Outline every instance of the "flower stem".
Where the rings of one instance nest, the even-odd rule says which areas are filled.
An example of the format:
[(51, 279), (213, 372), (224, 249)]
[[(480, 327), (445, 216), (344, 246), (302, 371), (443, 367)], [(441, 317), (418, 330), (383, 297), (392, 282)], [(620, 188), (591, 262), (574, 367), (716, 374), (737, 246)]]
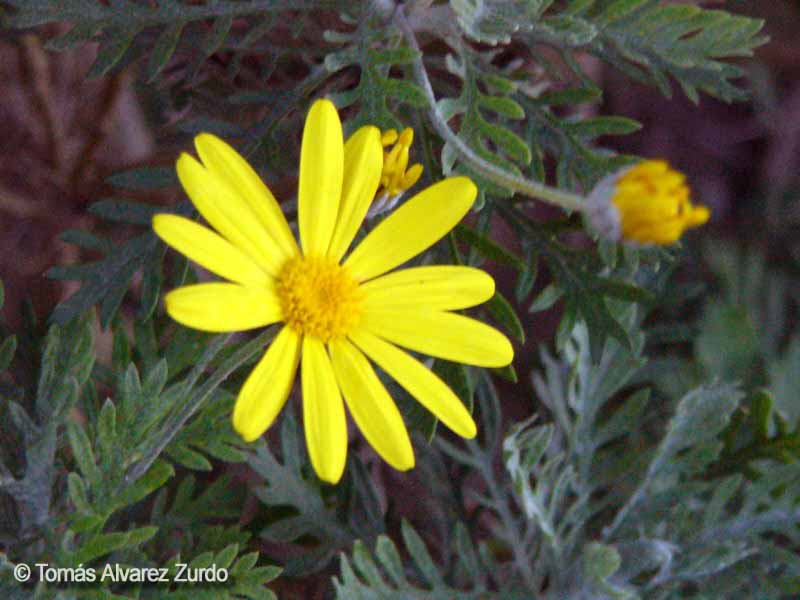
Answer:
[(393, 18), (396, 25), (402, 32), (410, 48), (417, 52), (417, 57), (411, 65), (414, 78), (423, 91), (429, 106), (428, 115), (434, 128), (441, 137), (452, 146), (461, 159), (479, 174), (496, 184), (517, 193), (541, 200), (569, 211), (580, 211), (583, 207), (583, 199), (579, 195), (548, 186), (507, 171), (477, 155), (469, 146), (452, 131), (441, 114), (429, 79), (422, 60), (422, 55), (414, 33), (405, 16), (402, 6), (398, 6)]

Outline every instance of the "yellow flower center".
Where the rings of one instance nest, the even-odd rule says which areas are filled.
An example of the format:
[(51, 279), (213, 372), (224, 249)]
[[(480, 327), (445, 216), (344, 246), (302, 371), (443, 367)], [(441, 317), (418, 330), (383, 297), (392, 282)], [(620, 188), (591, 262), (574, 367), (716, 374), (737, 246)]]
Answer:
[(690, 191), (685, 182), (685, 175), (671, 168), (664, 160), (648, 160), (637, 165), (626, 172), (617, 180), (611, 200), (619, 212), (622, 238), (644, 244), (670, 244), (676, 241), (687, 228), (699, 226), (708, 221), (711, 213), (707, 207), (693, 205), (690, 200)]
[(381, 142), (384, 147), (393, 146), (389, 149), (384, 151), (384, 160), (381, 178), (381, 189), (379, 196), (383, 194), (390, 198), (403, 193), (415, 184), (421, 176), (423, 169), (420, 164), (415, 164), (408, 168), (410, 146), (414, 137), (413, 129), (407, 127), (398, 135), (397, 131), (393, 129), (388, 130), (382, 134)]
[(285, 263), (277, 277), (276, 291), (282, 308), (284, 321), (299, 334), (313, 336), (326, 343), (333, 339), (343, 337), (357, 325), (360, 320), (362, 312), (361, 305), (362, 294), (358, 284), (343, 267), (327, 258), (301, 256), (289, 260)]

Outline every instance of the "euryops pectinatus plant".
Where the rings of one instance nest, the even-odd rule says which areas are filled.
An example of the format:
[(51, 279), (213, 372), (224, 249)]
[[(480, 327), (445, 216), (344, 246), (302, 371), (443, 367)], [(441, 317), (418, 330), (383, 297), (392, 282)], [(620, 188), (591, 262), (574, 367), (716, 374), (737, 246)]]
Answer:
[[(758, 260), (716, 242), (719, 203), (697, 179), (689, 146), (681, 156), (625, 154), (619, 138), (642, 126), (603, 103), (615, 86), (653, 87), (668, 98), (746, 100), (748, 57), (767, 40), (757, 19), (693, 3), (629, 0), (286, 2), (282, 0), (7, 0), (1, 3), (9, 43), (20, 49), (20, 85), (29, 87), (37, 125), (52, 153), (47, 177), (84, 198), (81, 226), (62, 233), (73, 257), (48, 269), (51, 280), (74, 281), (47, 315), (8, 318), (0, 345), (2, 407), (2, 591), (8, 598), (419, 598), (780, 598), (798, 594), (798, 346), (792, 324), (795, 294)], [(132, 165), (114, 154), (115, 127), (148, 131), (152, 151)], [(91, 58), (66, 96), (54, 92), (64, 77), (53, 61), (72, 52)], [(91, 144), (75, 144), (67, 108), (99, 111)], [(719, 272), (724, 262), (730, 278), (691, 296), (686, 285)], [(91, 86), (108, 84), (108, 97), (96, 104)]]

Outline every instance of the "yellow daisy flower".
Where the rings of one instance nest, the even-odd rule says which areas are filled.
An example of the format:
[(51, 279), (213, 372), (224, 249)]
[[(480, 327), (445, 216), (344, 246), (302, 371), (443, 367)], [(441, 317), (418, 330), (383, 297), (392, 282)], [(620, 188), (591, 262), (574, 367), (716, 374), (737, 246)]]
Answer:
[(607, 238), (616, 241), (620, 240), (639, 245), (667, 245), (676, 242), (687, 229), (705, 224), (710, 217), (710, 210), (702, 205), (693, 205), (690, 199), (690, 191), (684, 175), (662, 160), (646, 160), (632, 167), (624, 169), (601, 180), (587, 199), (585, 213), (592, 227)]
[(456, 434), (470, 439), (477, 433), (474, 420), (456, 395), (431, 370), (398, 346), (444, 359), (488, 367), (509, 365), (514, 354), (509, 339), (492, 327), (451, 311), (475, 306), (494, 295), (494, 280), (481, 270), (460, 266), (422, 266), (389, 272), (431, 246), (455, 226), (473, 205), (476, 186), (466, 177), (447, 178), (417, 194), (374, 228), (348, 256), (347, 252), (375, 196), (384, 169), (380, 130), (371, 126), (361, 128), (344, 143), (340, 120), (332, 102), (318, 99), (311, 107), (304, 127), (299, 172), (298, 209), (299, 247), (275, 198), (246, 161), (227, 144), (210, 134), (197, 135), (195, 142), (200, 161), (185, 153), (177, 161), (178, 178), (199, 212), (216, 231), (174, 214), (155, 215), (153, 229), (165, 242), (206, 269), (229, 281), (189, 285), (169, 292), (164, 299), (169, 316), (189, 327), (215, 332), (247, 330), (281, 322), (285, 324), (242, 387), (233, 412), (233, 426), (246, 441), (256, 440), (272, 423), (288, 398), (300, 362), (304, 428), (311, 463), (321, 479), (335, 484), (344, 470), (348, 442), (344, 403), (368, 442), (393, 467), (402, 471), (414, 466), (413, 450), (400, 413), (372, 367), (373, 361)]

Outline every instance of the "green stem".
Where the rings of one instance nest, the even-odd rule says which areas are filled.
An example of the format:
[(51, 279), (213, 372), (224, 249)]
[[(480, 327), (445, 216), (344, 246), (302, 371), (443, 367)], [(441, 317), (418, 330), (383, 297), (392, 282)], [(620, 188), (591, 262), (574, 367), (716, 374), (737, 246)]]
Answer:
[(399, 6), (394, 16), (394, 22), (402, 32), (410, 48), (417, 52), (417, 57), (412, 64), (413, 76), (425, 95), (429, 106), (428, 115), (433, 127), (442, 138), (452, 146), (461, 159), (480, 175), (502, 187), (524, 195), (544, 201), (568, 211), (581, 211), (584, 203), (582, 197), (573, 193), (557, 189), (510, 172), (487, 161), (478, 155), (450, 129), (446, 121), (440, 113), (433, 89), (422, 60), (422, 55), (414, 33), (405, 16), (402, 6)]

